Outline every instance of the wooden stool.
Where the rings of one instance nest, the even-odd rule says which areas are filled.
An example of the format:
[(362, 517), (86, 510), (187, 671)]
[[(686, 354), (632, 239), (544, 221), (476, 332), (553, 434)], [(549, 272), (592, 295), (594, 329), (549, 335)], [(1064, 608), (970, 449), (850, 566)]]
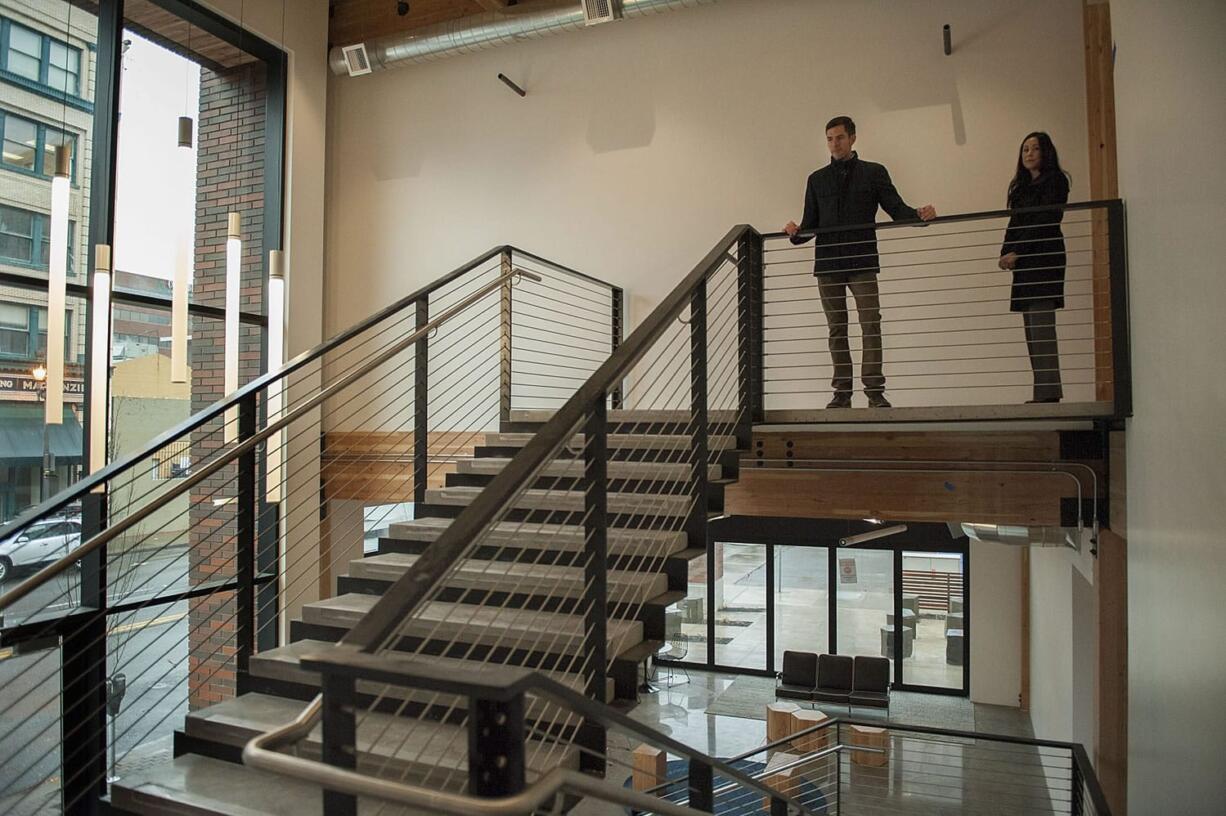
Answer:
[[(794, 796), (797, 792), (797, 787), (800, 782), (800, 766), (793, 767), (776, 770), (782, 766), (797, 762), (801, 758), (796, 755), (785, 752), (777, 752), (770, 757), (766, 766), (763, 778), (763, 784), (785, 796)], [(764, 797), (763, 802), (764, 809), (769, 812), (771, 808), (771, 797)]]
[(632, 786), (635, 791), (644, 792), (661, 784), (666, 781), (666, 767), (667, 757), (664, 751), (646, 744), (641, 744), (632, 751)]
[(849, 725), (849, 745), (869, 748), (882, 749), (882, 752), (852, 750), (851, 755), (852, 763), (863, 766), (872, 767), (881, 767), (887, 765), (890, 735), (886, 729), (867, 726)]
[[(829, 747), (831, 743), (831, 729), (827, 728), (800, 736), (792, 741), (792, 750), (801, 756), (823, 750)], [(821, 711), (801, 709), (790, 713), (791, 720), (789, 733), (794, 734), (823, 724), (831, 719)]]
[(773, 742), (784, 739), (792, 733), (792, 713), (799, 710), (799, 706), (789, 702), (775, 702), (766, 706), (767, 720), (767, 743)]

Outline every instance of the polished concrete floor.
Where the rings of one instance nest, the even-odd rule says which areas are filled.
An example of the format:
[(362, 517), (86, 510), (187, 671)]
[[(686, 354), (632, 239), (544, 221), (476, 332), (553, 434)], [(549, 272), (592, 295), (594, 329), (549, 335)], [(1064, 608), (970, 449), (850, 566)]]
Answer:
[[(907, 725), (939, 725), (940, 711), (959, 712), (969, 710), (974, 729), (1029, 737), (1029, 718), (1019, 711), (991, 706), (977, 706), (962, 698), (938, 698), (931, 704), (898, 705), (890, 722), (880, 715), (857, 711), (858, 717), (888, 728), (889, 736), (888, 759), (883, 767), (871, 767), (854, 760), (850, 751), (842, 752), (837, 759), (816, 760), (800, 769), (830, 814), (1037, 814), (1068, 813), (1070, 762), (1067, 752), (996, 741), (930, 735), (907, 730)], [(691, 670), (688, 683), (683, 675), (673, 675), (673, 685), (665, 686), (665, 672), (659, 693), (644, 695), (628, 716), (706, 754), (724, 758), (751, 752), (766, 742), (766, 721), (755, 717), (711, 714), (706, 710), (736, 683), (755, 699), (747, 710), (768, 699), (758, 686), (771, 681)], [(644, 740), (624, 731), (610, 733), (610, 779), (628, 781), (630, 752)], [(740, 800), (716, 812), (740, 813), (761, 810), (761, 804), (740, 792)], [(586, 802), (579, 812), (586, 816), (615, 811)], [(845, 724), (838, 736), (845, 744), (855, 739)], [(961, 729), (967, 724), (960, 714), (951, 725)], [(756, 752), (752, 758), (769, 762), (768, 752)], [(822, 811), (816, 800), (808, 801), (814, 814)]]

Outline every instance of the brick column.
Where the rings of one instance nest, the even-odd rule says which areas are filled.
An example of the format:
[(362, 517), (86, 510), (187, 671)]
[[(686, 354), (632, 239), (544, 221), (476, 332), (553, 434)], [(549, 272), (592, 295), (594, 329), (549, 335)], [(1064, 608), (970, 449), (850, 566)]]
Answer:
[[(264, 263), (263, 230), (265, 119), (265, 69), (261, 63), (251, 63), (221, 72), (201, 68), (195, 239), (194, 303), (225, 307), (225, 250), (228, 212), (236, 211), (242, 214), (243, 251), (241, 305), (243, 312), (262, 313)], [(236, 695), (235, 659), (236, 601), (234, 594), (218, 594), (189, 601), (189, 705), (194, 710)], [(237, 569), (234, 541), (237, 505), (217, 503), (237, 495), (236, 468), (228, 467), (192, 492), (190, 507), (191, 585), (235, 576)], [(195, 317), (191, 321), (192, 412), (198, 411), (223, 398), (224, 323)], [(258, 326), (240, 327), (239, 383), (244, 384), (259, 375), (261, 363), (261, 333)], [(192, 434), (193, 459), (198, 461), (222, 447), (221, 418)]]

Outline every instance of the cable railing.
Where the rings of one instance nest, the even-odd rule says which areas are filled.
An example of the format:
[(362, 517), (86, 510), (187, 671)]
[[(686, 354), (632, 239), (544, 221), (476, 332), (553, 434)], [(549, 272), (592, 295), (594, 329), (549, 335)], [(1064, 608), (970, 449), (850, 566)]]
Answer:
[[(497, 307), (513, 288), (518, 295), (546, 279), (517, 265), (516, 248), (498, 247), (204, 410), (125, 460), (113, 463), (18, 518), (3, 533), (17, 540), (42, 520), (80, 512), (82, 543), (0, 596), (0, 642), (8, 656), (0, 661), (0, 805), (6, 813), (91, 812), (110, 784), (173, 755), (184, 718), (264, 687), (288, 641), (290, 624), (304, 606), (329, 595), (352, 559), (361, 557), (367, 528), (382, 522), (361, 506), (419, 501), (499, 423), (504, 395), (517, 386), (502, 338), (515, 334), (514, 315)], [(609, 337), (620, 319), (610, 310), (604, 322)], [(535, 266), (551, 263), (525, 254)]]
[[(621, 742), (647, 741), (686, 760), (685, 797), (656, 807), (675, 816), (737, 811), (760, 798), (771, 811), (817, 813), (844, 802), (836, 755), (813, 758), (837, 773), (835, 790), (816, 799), (771, 788), (748, 767), (698, 754), (624, 721), (607, 705), (649, 688), (648, 664), (668, 648), (667, 609), (686, 595), (685, 564), (706, 550), (708, 519), (722, 512), (724, 486), (735, 479), (755, 422), (821, 420), (824, 412), (781, 405), (780, 398), (809, 400), (832, 369), (808, 359), (795, 381), (771, 373), (824, 338), (792, 335), (819, 320), (812, 281), (787, 283), (798, 262), (747, 225), (732, 229), (625, 340), (622, 290), (511, 246), (496, 248), (190, 419), (126, 460), (105, 468), (17, 520), (14, 535), (79, 503), (84, 543), (0, 597), (0, 645), (15, 648), (10, 661), (0, 660), (0, 746), (32, 745), (0, 756), (0, 802), (9, 812), (84, 811), (109, 791), (120, 808), (147, 765), (189, 751), (246, 763), (322, 789), (324, 813), (340, 815), (427, 807), (446, 812), (526, 813), (566, 807), (582, 795), (644, 811), (644, 799), (615, 781), (635, 768)], [(1106, 309), (1108, 333), (1091, 335), (1095, 397), (1058, 406), (988, 405), (983, 417), (1118, 416), (1127, 412), (1127, 335), (1121, 203), (1069, 205), (1068, 213), (1090, 213), (1091, 251), (1090, 304)], [(916, 233), (936, 259), (909, 281), (971, 275), (975, 236), (1008, 212), (941, 218)], [(942, 289), (891, 292), (915, 300), (889, 303), (900, 319), (949, 323), (947, 310), (977, 305)], [(996, 375), (987, 370), (908, 372), (893, 351), (884, 329), (886, 377), (926, 374), (935, 393), (968, 392), (941, 377)], [(1000, 343), (985, 312), (986, 323), (943, 328), (977, 347)], [(895, 264), (888, 244), (911, 236), (882, 237), (882, 297)], [(985, 408), (985, 402), (905, 404), (899, 410)], [(829, 419), (875, 421), (880, 413), (834, 409)], [(1084, 775), (1064, 786), (1094, 804)], [(1075, 298), (1070, 264), (1065, 300)], [(1074, 217), (1062, 224), (1071, 247)], [(174, 539), (187, 517), (186, 542)], [(369, 532), (389, 529), (373, 546)]]
[[(707, 518), (720, 510), (723, 483), (735, 473), (737, 449), (754, 417), (750, 356), (753, 279), (761, 244), (752, 228), (740, 227), (731, 232), (555, 412), (537, 433), (487, 435), (486, 452), (508, 452), (486, 487), (446, 487), (427, 496), (422, 512), (452, 519), (430, 546), (397, 562), (403, 572), (377, 596), (354, 602), (362, 614), (344, 619), (340, 608), (323, 603), (305, 611), (305, 618), (341, 629), (339, 646), (301, 658), (323, 674), (322, 697), (313, 704), (324, 726), (317, 748), (310, 716), (280, 746), (315, 752), (344, 772), (324, 798), (326, 813), (354, 813), (361, 798), (460, 811), (481, 799), (532, 796), (537, 804), (554, 795), (553, 768), (605, 775), (630, 769), (629, 758), (608, 749), (608, 700), (635, 697), (638, 671), (663, 645), (663, 609), (677, 591), (659, 565), (691, 547), (705, 547)], [(504, 690), (463, 692), (469, 677), (528, 669), (549, 680), (551, 691), (528, 684), (509, 701)], [(249, 764), (317, 779), (318, 763), (285, 756), (256, 741), (247, 748)], [(697, 756), (696, 776), (710, 781), (716, 761)], [(728, 767), (719, 773), (753, 788), (756, 783)], [(417, 671), (445, 671), (450, 683), (440, 685)], [(499, 751), (477, 749), (469, 736), (478, 733)], [(491, 723), (514, 723), (504, 741)], [(606, 787), (602, 797), (619, 802), (621, 792)], [(350, 673), (350, 660), (366, 668)]]
[[(955, 813), (987, 816), (1013, 815), (1082, 816), (1111, 812), (1081, 744), (904, 725), (886, 720), (833, 717), (815, 713), (820, 722), (725, 760), (728, 765), (741, 770), (815, 813), (842, 815)], [(681, 763), (669, 755), (660, 757), (664, 772), (657, 777), (646, 776), (636, 790), (677, 806), (689, 806), (690, 795)], [(772, 810), (775, 800), (765, 799), (755, 790), (725, 781), (716, 787), (716, 815)]]
[[(763, 370), (766, 419), (772, 422), (822, 421), (1125, 417), (1131, 412), (1128, 346), (1126, 247), (1122, 201), (1114, 200), (940, 217), (930, 222), (875, 223), (875, 244), (846, 227), (825, 228), (789, 237), (781, 233), (766, 235), (763, 281)], [(862, 405), (859, 390), (871, 398), (884, 394), (895, 413), (837, 411)]]

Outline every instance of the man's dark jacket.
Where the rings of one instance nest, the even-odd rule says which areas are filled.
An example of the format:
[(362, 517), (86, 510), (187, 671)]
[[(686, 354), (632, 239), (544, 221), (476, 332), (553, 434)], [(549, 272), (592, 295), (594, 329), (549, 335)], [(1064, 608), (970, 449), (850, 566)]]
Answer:
[[(829, 165), (814, 172), (808, 177), (801, 232), (822, 228), (868, 224), (874, 223), (879, 205), (896, 221), (918, 220), (917, 211), (902, 200), (883, 165), (861, 160), (854, 151), (851, 157), (842, 161), (832, 159)], [(870, 228), (817, 234), (816, 241), (814, 275), (848, 271), (879, 273), (879, 263), (875, 229)], [(791, 239), (793, 244), (802, 244), (811, 239), (799, 235)]]

